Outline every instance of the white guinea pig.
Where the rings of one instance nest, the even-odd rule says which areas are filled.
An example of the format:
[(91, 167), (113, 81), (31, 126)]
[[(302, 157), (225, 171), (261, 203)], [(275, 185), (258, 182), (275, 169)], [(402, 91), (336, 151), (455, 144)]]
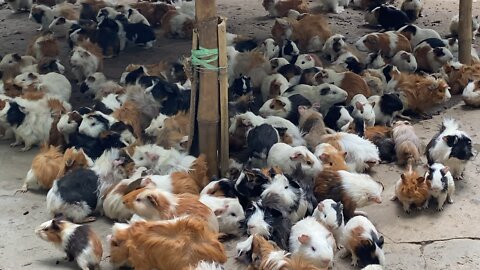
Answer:
[(279, 166), (283, 173), (288, 174), (292, 174), (298, 164), (301, 164), (302, 169), (306, 175), (314, 177), (316, 174), (322, 170), (322, 165), (318, 158), (304, 146), (293, 147), (284, 143), (275, 143), (271, 148), (268, 154), (267, 162), (270, 167)]
[(217, 218), (219, 225), (219, 231), (223, 233), (239, 236), (243, 235), (243, 229), (242, 225), (245, 220), (245, 215), (244, 211), (237, 198), (226, 198), (216, 197), (208, 195), (202, 195), (199, 200), (208, 207), (212, 210)]
[(393, 58), (392, 59), (392, 64), (396, 66), (400, 72), (415, 72), (417, 68), (417, 62), (414, 56), (410, 53), (402, 50), (402, 51), (397, 52)]
[(365, 122), (367, 126), (374, 126), (375, 124), (375, 113), (373, 108), (374, 104), (373, 102), (373, 105), (369, 102), (365, 96), (361, 94), (356, 94), (352, 99), (351, 104), (353, 107), (352, 116), (355, 118), (359, 118), (364, 119)]
[(310, 260), (317, 266), (323, 268), (332, 267), (333, 265), (334, 251), (336, 247), (335, 239), (330, 231), (313, 217), (308, 217), (299, 221), (292, 227), (290, 237), (290, 253), (301, 255)]

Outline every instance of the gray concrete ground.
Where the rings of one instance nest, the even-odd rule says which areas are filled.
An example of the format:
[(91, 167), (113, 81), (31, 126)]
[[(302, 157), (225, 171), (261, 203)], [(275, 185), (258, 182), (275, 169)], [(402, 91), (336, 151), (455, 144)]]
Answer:
[[(446, 205), (444, 212), (436, 212), (433, 208), (408, 215), (404, 214), (398, 202), (392, 202), (388, 200), (393, 194), (393, 185), (399, 177), (401, 169), (393, 165), (382, 165), (374, 168), (374, 178), (384, 183), (385, 187), (382, 204), (363, 209), (385, 237), (386, 241), (385, 248), (387, 263), (386, 269), (397, 270), (436, 269), (480, 269), (480, 236), (476, 220), (480, 215), (480, 192), (478, 181), (480, 160), (476, 159), (467, 166), (465, 181), (458, 182), (453, 205)], [(9, 142), (1, 141), (0, 149), (0, 270), (37, 269), (77, 269), (76, 265), (63, 260), (64, 254), (35, 236), (33, 231), (36, 226), (51, 218), (46, 211), (45, 198), (46, 191), (32, 191), (26, 194), (14, 194), (15, 190), (21, 187), (23, 178), (30, 167), (30, 162), (38, 149), (33, 149), (27, 153), (22, 153), (9, 147)], [(261, 0), (217, 0), (219, 13), (228, 17), (229, 31), (263, 39), (268, 36), (273, 20), (265, 17), (266, 13), (260, 5)], [(167, 40), (160, 37), (152, 51), (133, 48), (122, 53), (118, 58), (106, 60), (105, 72), (109, 77), (118, 79), (123, 68), (130, 63), (152, 63), (159, 60), (172, 60), (188, 52), (190, 48), (189, 41)], [(12, 52), (24, 53), (27, 43), (34, 34), (38, 26), (27, 20), (27, 14), (12, 14), (7, 10), (0, 10), (0, 55)], [(480, 126), (480, 113), (458, 105), (429, 120), (415, 125), (418, 134), (426, 144), (437, 130), (443, 117), (450, 116), (459, 120), (463, 129), (471, 134), (478, 150)], [(418, 22), (420, 26), (434, 28), (443, 35), (447, 33), (449, 19), (458, 12), (458, 0), (443, 0), (441, 1), (427, 1), (423, 17)], [(362, 35), (373, 30), (362, 27), (363, 17), (361, 12), (349, 9), (340, 15), (328, 15), (334, 33), (346, 34), (348, 42), (353, 43)], [(104, 261), (101, 269), (112, 269), (108, 262), (108, 249), (105, 240), (112, 222), (103, 217), (90, 225), (100, 235), (104, 245)], [(348, 259), (337, 258), (334, 269), (351, 269)], [(226, 244), (230, 259), (234, 256), (233, 248), (236, 241), (231, 241)], [(75, 105), (87, 102), (84, 98), (76, 94), (71, 102)], [(63, 42), (62, 63), (66, 64), (67, 49)], [(474, 14), (480, 14), (480, 5), (474, 2)], [(233, 269), (231, 259), (225, 269)]]

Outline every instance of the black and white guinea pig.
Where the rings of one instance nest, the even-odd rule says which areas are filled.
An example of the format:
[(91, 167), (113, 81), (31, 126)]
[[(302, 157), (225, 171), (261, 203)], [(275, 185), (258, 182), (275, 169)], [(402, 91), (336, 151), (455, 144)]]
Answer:
[(453, 59), (453, 55), (450, 50), (445, 47), (441, 46), (436, 47), (432, 47), (426, 42), (422, 42), (414, 48), (413, 53), (417, 62), (418, 68), (419, 70), (427, 72), (432, 73), (438, 72), (444, 65)]
[(371, 103), (375, 103), (374, 107), (375, 117), (375, 123), (380, 125), (385, 124), (390, 127), (396, 114), (400, 113), (403, 109), (403, 104), (399, 97), (397, 93), (389, 93), (381, 96), (372, 96), (367, 99)]
[(357, 266), (357, 265), (366, 266), (373, 264), (385, 265), (385, 256), (383, 250), (384, 238), (378, 232), (374, 225), (365, 216), (355, 216), (349, 220), (345, 226), (345, 229), (343, 245), (352, 255), (352, 265)]
[(130, 23), (125, 15), (121, 14), (116, 16), (115, 20), (119, 22), (123, 25), (124, 30), (126, 34), (126, 38), (131, 42), (135, 44), (144, 46), (146, 48), (151, 48), (156, 40), (156, 35), (151, 26), (140, 22), (138, 23)]
[(430, 184), (430, 196), (434, 197), (437, 201), (437, 211), (443, 211), (444, 202), (453, 203), (453, 199), (452, 197), (455, 191), (455, 185), (453, 177), (449, 170), (449, 168), (439, 163), (434, 163), (428, 167), (428, 171), (426, 173), (425, 178)]
[(99, 200), (98, 189), (99, 185), (98, 180), (99, 180), (98, 176), (94, 171), (89, 169), (80, 168), (66, 174), (55, 182), (47, 194), (47, 208), (51, 215), (53, 216), (61, 214), (71, 221), (78, 223), (82, 223), (94, 221), (96, 218), (92, 216), (99, 206), (98, 201)]
[(440, 130), (427, 145), (426, 152), (427, 159), (429, 164), (438, 163), (448, 166), (450, 171), (454, 178), (459, 179), (463, 179), (463, 174), (467, 162), (473, 157), (472, 140), (468, 134), (460, 129), (459, 124), (453, 118), (444, 119)]
[(252, 89), (251, 80), (249, 77), (245, 76), (239, 76), (241, 77), (235, 79), (230, 87), (230, 93), (232, 98), (239, 96), (251, 94), (252, 93)]
[[(405, 36), (410, 42), (410, 43), (412, 47), (413, 48), (421, 42), (427, 39), (433, 38), (437, 39), (441, 39), (441, 36), (435, 30), (426, 28), (421, 28), (418, 26), (413, 24), (409, 24), (399, 29), (398, 32)], [(417, 1), (419, 0), (414, 0)]]
[(406, 13), (393, 6), (384, 4), (379, 7), (377, 12), (378, 16), (378, 22), (384, 29), (391, 30), (397, 30), (402, 27), (410, 23), (410, 20)]
[(374, 69), (378, 69), (384, 67), (386, 64), (385, 60), (382, 55), (380, 51), (379, 52), (375, 52), (369, 53), (365, 59), (365, 65), (367, 68)]
[(40, 224), (35, 230), (36, 235), (42, 239), (53, 244), (57, 247), (65, 251), (69, 261), (75, 260), (78, 265), (81, 269), (93, 269), (99, 267), (103, 252), (101, 241), (96, 233), (87, 225), (78, 225), (62, 219), (56, 218)]
[(273, 145), (280, 142), (280, 136), (278, 130), (272, 126), (268, 124), (262, 124), (262, 125), (255, 127), (248, 131), (247, 138), (247, 147), (248, 155), (251, 159), (253, 166), (261, 168), (265, 167), (267, 162), (268, 154)]
[(325, 125), (329, 128), (330, 128), (336, 131), (347, 131), (349, 126), (354, 120), (346, 106), (342, 106), (336, 105), (331, 107), (330, 108), (324, 118)]
[(247, 233), (250, 235), (258, 234), (268, 239), (274, 241), (281, 249), (288, 250), (288, 242), (291, 226), (290, 220), (280, 211), (276, 209), (263, 206), (260, 201), (257, 202), (253, 202), (251, 206), (245, 210)]
[(320, 72), (321, 68), (317, 67), (311, 67), (313, 68), (308, 68), (303, 70), (298, 84), (315, 85), (316, 83), (315, 79), (314, 78), (316, 73)]
[(312, 216), (318, 221), (327, 227), (333, 234), (338, 246), (342, 243), (341, 242), (345, 225), (343, 214), (343, 205), (341, 202), (337, 202), (331, 199), (326, 199), (321, 201), (315, 209)]
[(293, 40), (285, 40), (280, 50), (280, 57), (282, 57), (286, 59), (291, 63), (295, 63), (296, 60), (300, 52), (295, 42), (291, 41)]
[(286, 119), (290, 121), (295, 125), (298, 125), (299, 119), (298, 106), (305, 106), (309, 107), (312, 105), (310, 101), (303, 96), (298, 94), (287, 97), (282, 97), (282, 96), (270, 99), (265, 102), (260, 109), (259, 112), (261, 116), (265, 117), (273, 115), (274, 116), (278, 116)]
[[(234, 190), (232, 193), (229, 189), (224, 183), (217, 183), (219, 184), (218, 188), (220, 188), (224, 194), (234, 193), (239, 199), (241, 204), (244, 209), (248, 207), (252, 202), (260, 197), (265, 188), (264, 186), (270, 182), (270, 178), (266, 175), (259, 169), (252, 168), (254, 169), (245, 169), (241, 172), (239, 177), (234, 181)], [(209, 191), (212, 192), (212, 189)]]

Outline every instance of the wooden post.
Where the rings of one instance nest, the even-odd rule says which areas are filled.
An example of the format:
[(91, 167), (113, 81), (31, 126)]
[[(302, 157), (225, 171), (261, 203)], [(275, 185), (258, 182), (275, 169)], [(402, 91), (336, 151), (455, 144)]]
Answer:
[[(199, 87), (197, 121), (198, 121), (198, 144), (200, 153), (206, 154), (207, 158), (209, 172), (209, 176), (218, 175), (218, 163), (219, 127), (219, 90), (218, 72), (214, 70), (203, 69), (199, 71)], [(217, 31), (218, 19), (216, 15), (216, 5), (215, 0), (201, 0), (196, 2), (196, 27), (198, 31), (199, 46), (208, 49), (218, 48), (218, 40)], [(214, 66), (218, 66), (218, 62), (214, 61), (209, 64)]]
[(226, 18), (221, 18), (218, 27), (218, 37), (219, 41), (218, 45), (219, 51), (219, 66), (222, 67), (219, 71), (219, 76), (220, 82), (219, 86), (220, 90), (220, 150), (219, 154), (220, 160), (220, 167), (221, 175), (225, 176), (228, 170), (229, 164), (229, 135), (228, 130), (229, 126), (228, 103), (228, 79), (227, 60), (226, 27)]
[(472, 0), (460, 0), (459, 11), (459, 27), (458, 31), (459, 49), (459, 60), (462, 64), (471, 65), (471, 55), (472, 33)]

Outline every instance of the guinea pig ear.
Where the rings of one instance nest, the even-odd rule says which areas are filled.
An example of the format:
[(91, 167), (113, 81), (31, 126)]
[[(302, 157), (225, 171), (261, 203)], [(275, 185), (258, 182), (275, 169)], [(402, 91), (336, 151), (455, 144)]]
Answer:
[(51, 221), (50, 228), (55, 231), (60, 231), (60, 227), (59, 224), (60, 220), (54, 219)]
[(449, 171), (449, 167), (445, 166), (442, 170), (441, 168), (441, 172), (444, 174), (448, 173)]
[(324, 204), (321, 202), (317, 205), (317, 209), (322, 212), (324, 208)]
[(290, 156), (290, 159), (293, 160), (300, 160), (298, 159), (303, 158), (303, 154), (300, 152), (298, 151), (296, 152)]
[(373, 101), (369, 103), (371, 104), (370, 105), (373, 107), (375, 107), (376, 103), (377, 102)]
[(32, 80), (36, 80), (37, 78), (37, 77), (34, 73), (30, 73), (27, 75), (28, 79)]
[(458, 140), (456, 136), (452, 135), (442, 136), (443, 141), (445, 141), (446, 142), (448, 146), (454, 146), (452, 145), (456, 144), (457, 140)]
[(157, 161), (159, 159), (159, 155), (151, 153), (147, 151), (146, 153), (145, 153), (148, 158), (153, 161)]
[(400, 58), (401, 56), (401, 59), (405, 60), (409, 60), (410, 59), (410, 55), (406, 52), (402, 52), (404, 53), (401, 53)]
[(401, 175), (401, 179), (403, 184), (407, 184), (408, 183), (408, 179), (406, 178), (405, 174), (402, 173)]
[(289, 27), (289, 24), (287, 20), (279, 18), (277, 18), (276, 20), (276, 24), (277, 22), (281, 27), (285, 29)]
[(329, 154), (325, 153), (322, 153), (319, 157), (319, 159), (323, 162), (328, 162), (329, 158)]
[(424, 182), (425, 180), (425, 178), (423, 177), (419, 177), (416, 179), (418, 184), (420, 184)]
[(303, 234), (302, 235), (298, 237), (298, 240), (300, 243), (305, 245), (309, 243), (311, 239), (310, 236)]
[(156, 207), (158, 207), (159, 203), (158, 205), (158, 201), (157, 201), (155, 196), (153, 195), (148, 195), (147, 198), (152, 205)]
[(381, 235), (378, 239), (377, 243), (376, 244), (381, 248), (383, 248), (384, 242), (384, 237), (382, 236)]
[(21, 60), (21, 56), (19, 54), (15, 53), (12, 55), (13, 60), (17, 61), (17, 62)]
[(224, 205), (223, 208), (217, 209), (214, 212), (215, 216), (219, 216), (225, 213), (228, 209), (228, 204)]

